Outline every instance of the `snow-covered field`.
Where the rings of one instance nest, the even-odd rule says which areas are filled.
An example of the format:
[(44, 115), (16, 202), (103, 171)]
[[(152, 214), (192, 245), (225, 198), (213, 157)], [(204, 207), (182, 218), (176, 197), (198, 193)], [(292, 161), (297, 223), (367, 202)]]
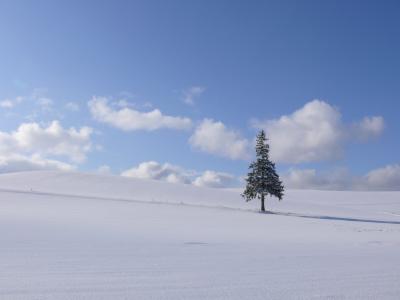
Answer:
[(239, 191), (198, 188), (193, 186), (78, 173), (28, 172), (0, 175), (0, 299), (400, 299), (400, 192), (356, 192), (288, 191), (283, 202), (268, 198), (267, 209), (272, 209), (272, 214), (258, 214), (259, 202), (244, 203)]

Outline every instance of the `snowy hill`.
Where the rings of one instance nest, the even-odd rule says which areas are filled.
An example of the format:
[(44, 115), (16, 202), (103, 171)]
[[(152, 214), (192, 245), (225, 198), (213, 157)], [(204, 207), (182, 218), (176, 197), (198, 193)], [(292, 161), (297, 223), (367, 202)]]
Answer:
[(239, 190), (208, 189), (185, 185), (101, 175), (61, 172), (26, 172), (0, 175), (0, 299), (326, 299), (398, 299), (400, 294), (400, 192), (359, 192), (289, 191), (282, 202), (267, 198), (267, 209), (273, 210), (271, 214), (258, 214), (259, 202), (244, 203)]

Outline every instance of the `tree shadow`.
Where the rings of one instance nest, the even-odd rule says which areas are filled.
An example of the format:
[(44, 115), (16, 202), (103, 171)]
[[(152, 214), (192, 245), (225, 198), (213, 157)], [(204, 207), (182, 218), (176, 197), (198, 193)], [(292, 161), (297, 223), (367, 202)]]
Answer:
[(311, 215), (295, 213), (291, 213), (266, 211), (267, 212), (261, 212), (261, 213), (277, 215), (304, 218), (312, 219), (329, 220), (339, 221), (358, 222), (372, 223), (383, 224), (387, 224), (400, 225), (400, 221), (387, 221), (383, 220), (365, 219), (357, 218), (337, 217), (333, 216), (317, 215)]

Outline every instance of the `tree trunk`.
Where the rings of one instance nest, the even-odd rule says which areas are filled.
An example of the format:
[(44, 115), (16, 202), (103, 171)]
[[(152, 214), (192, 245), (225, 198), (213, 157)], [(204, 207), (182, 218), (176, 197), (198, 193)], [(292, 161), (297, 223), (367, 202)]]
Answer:
[(261, 197), (261, 211), (264, 212), (265, 212), (264, 198), (264, 194), (262, 194)]

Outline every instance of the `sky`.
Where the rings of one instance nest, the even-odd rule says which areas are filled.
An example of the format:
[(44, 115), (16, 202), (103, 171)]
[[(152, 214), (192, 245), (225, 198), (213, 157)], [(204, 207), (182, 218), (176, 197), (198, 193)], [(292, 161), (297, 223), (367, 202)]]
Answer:
[(378, 190), (400, 190), (399, 136), (400, 84), (400, 4), (396, 1), (78, 1), (12, 1), (2, 0), (0, 7), (0, 173), (42, 169), (73, 170), (145, 178), (212, 187), (241, 187), (250, 162), (254, 157), (254, 138), (259, 130), (264, 129), (269, 139), (272, 159), (287, 188)]

